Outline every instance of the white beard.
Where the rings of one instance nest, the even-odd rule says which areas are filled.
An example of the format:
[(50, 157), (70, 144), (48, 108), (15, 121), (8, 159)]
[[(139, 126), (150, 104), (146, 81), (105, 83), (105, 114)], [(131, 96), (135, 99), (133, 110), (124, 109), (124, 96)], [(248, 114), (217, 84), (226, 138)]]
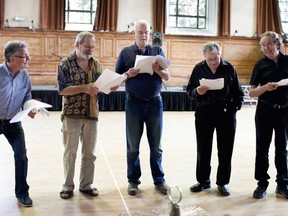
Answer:
[(89, 60), (92, 56), (92, 54), (80, 54), (80, 57), (86, 60)]

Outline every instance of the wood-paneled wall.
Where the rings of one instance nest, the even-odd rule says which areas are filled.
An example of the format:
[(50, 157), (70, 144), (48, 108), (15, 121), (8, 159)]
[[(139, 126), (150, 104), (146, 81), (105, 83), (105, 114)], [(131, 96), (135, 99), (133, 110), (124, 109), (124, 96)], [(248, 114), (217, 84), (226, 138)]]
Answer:
[[(164, 35), (162, 46), (166, 55), (171, 61), (170, 71), (172, 75), (171, 79), (165, 83), (168, 86), (183, 86), (187, 83), (193, 67), (197, 63), (203, 59), (201, 51), (202, 45), (209, 40), (213, 40), (219, 42), (222, 47), (222, 57), (231, 62), (235, 67), (242, 83), (248, 83), (254, 64), (262, 55), (259, 46), (259, 38), (231, 37), (216, 37), (194, 36)], [(73, 51), (73, 46), (76, 35), (80, 32), (68, 31), (43, 31), (37, 30), (33, 31), (26, 29), (5, 29), (0, 32), (0, 43), (3, 50), (6, 43), (10, 40), (25, 40), (29, 45), (29, 50), (31, 58), (28, 68), (32, 84), (56, 84), (56, 75), (59, 59), (66, 56)], [(116, 61), (119, 53), (124, 47), (134, 43), (134, 37), (133, 33), (93, 32), (96, 36), (97, 40), (94, 56), (99, 59), (106, 69), (114, 70)], [(4, 61), (3, 55), (0, 55), (0, 61)]]

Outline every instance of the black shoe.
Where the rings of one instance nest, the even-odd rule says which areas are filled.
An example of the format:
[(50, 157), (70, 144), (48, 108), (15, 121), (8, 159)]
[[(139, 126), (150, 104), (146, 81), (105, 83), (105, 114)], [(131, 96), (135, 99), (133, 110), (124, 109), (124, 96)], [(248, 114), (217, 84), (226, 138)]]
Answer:
[(205, 189), (207, 189), (211, 187), (210, 184), (206, 183), (207, 184), (203, 183), (198, 183), (190, 187), (190, 191), (193, 192), (200, 192), (204, 190)]
[(138, 194), (139, 192), (138, 185), (135, 183), (129, 183), (127, 191), (129, 195), (134, 196)]
[(275, 192), (280, 195), (287, 199), (288, 199), (288, 191), (287, 186), (278, 186), (277, 185), (276, 190)]
[(266, 191), (267, 187), (258, 186), (255, 190), (253, 194), (253, 197), (258, 199), (263, 198), (266, 196)]
[(81, 192), (88, 195), (93, 196), (98, 196), (99, 195), (99, 191), (95, 188), (92, 188), (90, 189), (85, 190), (79, 189), (80, 193)]
[(18, 201), (22, 203), (21, 204), (25, 207), (30, 207), (34, 204), (33, 203), (32, 199), (28, 196), (25, 197), (19, 198), (18, 197)]
[(155, 185), (155, 189), (159, 192), (164, 195), (167, 195), (167, 190), (168, 186), (165, 182), (163, 183), (162, 183)]
[(218, 185), (218, 187), (217, 187), (220, 194), (224, 196), (229, 196), (230, 195), (230, 191), (228, 185), (227, 184), (225, 185)]

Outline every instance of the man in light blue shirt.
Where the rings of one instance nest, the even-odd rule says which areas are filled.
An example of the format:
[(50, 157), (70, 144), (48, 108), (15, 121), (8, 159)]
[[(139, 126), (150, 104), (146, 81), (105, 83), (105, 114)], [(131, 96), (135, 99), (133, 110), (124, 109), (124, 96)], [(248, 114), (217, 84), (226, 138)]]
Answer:
[[(5, 62), (0, 65), (0, 134), (2, 134), (6, 137), (12, 148), (14, 153), (15, 167), (15, 193), (16, 197), (23, 206), (28, 207), (32, 206), (33, 202), (29, 196), (29, 186), (26, 181), (27, 177), (28, 160), (27, 158), (24, 131), (21, 122), (10, 123), (10, 121), (21, 109), (25, 102), (31, 99), (31, 85), (28, 74), (26, 69), (28, 65), (29, 59), (28, 47), (26, 43), (22, 41), (11, 41), (6, 44), (4, 54), (5, 58)], [(33, 119), (36, 113), (30, 112), (28, 115)]]

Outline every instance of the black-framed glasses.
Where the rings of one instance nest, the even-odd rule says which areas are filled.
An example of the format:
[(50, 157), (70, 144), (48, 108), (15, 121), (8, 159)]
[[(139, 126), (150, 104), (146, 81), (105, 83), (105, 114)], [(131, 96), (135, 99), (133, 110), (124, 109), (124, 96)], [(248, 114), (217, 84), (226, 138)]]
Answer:
[(25, 59), (23, 58), (27, 59), (31, 58), (27, 55), (22, 56), (16, 55), (13, 56), (15, 57), (22, 58)]
[(25, 54), (23, 56), (19, 55), (13, 55), (13, 57), (22, 58), (30, 59), (29, 58), (31, 57), (29, 55)]

